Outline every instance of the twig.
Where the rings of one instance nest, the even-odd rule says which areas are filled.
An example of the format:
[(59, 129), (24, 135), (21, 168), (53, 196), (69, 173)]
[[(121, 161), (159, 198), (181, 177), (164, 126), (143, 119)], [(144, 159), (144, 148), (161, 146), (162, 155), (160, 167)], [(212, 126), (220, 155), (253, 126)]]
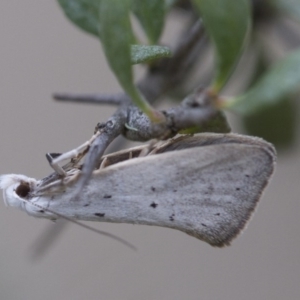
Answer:
[[(92, 144), (86, 158), (77, 187), (78, 195), (88, 181), (99, 160), (107, 147), (113, 139), (122, 134), (129, 140), (144, 141), (155, 138), (166, 138), (175, 135), (179, 130), (187, 127), (191, 124), (196, 125), (201, 124), (206, 121), (214, 115), (215, 111), (211, 106), (207, 110), (199, 109), (189, 109), (186, 105), (164, 112), (167, 121), (165, 123), (155, 124), (151, 122), (147, 116), (131, 103), (131, 99), (125, 94), (120, 94), (111, 96), (107, 95), (86, 95), (64, 94), (64, 100), (80, 102), (85, 102), (89, 101), (95, 103), (120, 103), (122, 104), (110, 119), (100, 128), (101, 133)], [(195, 55), (195, 49), (198, 48), (203, 36), (203, 29), (201, 21), (197, 21), (180, 40), (178, 44), (175, 48), (174, 57), (167, 59), (162, 59), (149, 69), (144, 79), (139, 82), (138, 87), (149, 103), (153, 103), (166, 92), (178, 86), (186, 75), (185, 72), (192, 66), (192, 60), (188, 59), (192, 54)]]
[(104, 153), (109, 144), (118, 136), (121, 134), (124, 129), (124, 125), (126, 121), (126, 116), (122, 105), (113, 116), (105, 123), (99, 123), (96, 128), (96, 131), (100, 131), (101, 133), (95, 140), (91, 146), (87, 154), (86, 158), (86, 162), (85, 162), (81, 171), (81, 176), (78, 182), (77, 191), (76, 195), (79, 195), (83, 188), (87, 183), (99, 160)]
[(123, 100), (124, 94), (117, 94), (113, 95), (109, 94), (85, 94), (65, 93), (55, 93), (54, 95), (53, 93), (53, 98), (58, 101), (77, 103), (92, 104), (101, 104), (118, 105), (122, 104)]
[[(142, 94), (144, 95), (148, 102), (152, 104), (160, 97), (169, 90), (171, 90), (179, 85), (183, 84), (185, 78), (189, 69), (194, 63), (194, 55), (200, 55), (201, 51), (196, 51), (203, 40), (204, 36), (204, 28), (202, 22), (198, 20), (194, 25), (185, 32), (179, 40), (178, 45), (174, 48), (172, 57), (159, 60), (156, 64), (149, 69), (145, 76), (137, 85)], [(117, 94), (85, 94), (63, 93), (55, 93), (53, 96), (55, 100), (67, 102), (103, 104), (118, 105), (126, 103), (130, 104), (130, 99), (127, 94), (123, 93)]]

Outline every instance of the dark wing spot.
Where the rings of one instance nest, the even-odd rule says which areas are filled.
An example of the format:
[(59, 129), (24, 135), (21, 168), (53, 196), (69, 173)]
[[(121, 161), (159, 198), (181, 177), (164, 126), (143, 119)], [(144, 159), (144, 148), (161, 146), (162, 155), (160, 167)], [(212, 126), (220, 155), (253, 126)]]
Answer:
[(39, 210), (40, 213), (45, 213), (45, 211), (43, 210)]
[(25, 182), (21, 182), (19, 186), (17, 187), (15, 191), (18, 196), (22, 198), (24, 198), (29, 194), (30, 190), (30, 188), (29, 183)]
[(105, 215), (105, 213), (95, 213), (94, 215), (98, 217), (104, 217)]
[(108, 199), (112, 197), (112, 195), (105, 194), (103, 197), (104, 199)]
[(155, 187), (151, 187), (151, 189), (154, 193), (155, 189), (156, 191)]
[(214, 215), (219, 216), (220, 216), (220, 213), (217, 213)]
[(170, 221), (174, 221), (175, 214), (173, 214), (169, 217)]
[(86, 204), (84, 204), (83, 207), (87, 207), (91, 204), (88, 203)]
[(241, 188), (236, 188), (237, 191), (241, 190), (239, 189)]
[(155, 208), (159, 205), (158, 204), (154, 202), (153, 201), (150, 205), (150, 207)]
[(207, 225), (203, 223), (200, 224), (204, 227), (207, 227)]

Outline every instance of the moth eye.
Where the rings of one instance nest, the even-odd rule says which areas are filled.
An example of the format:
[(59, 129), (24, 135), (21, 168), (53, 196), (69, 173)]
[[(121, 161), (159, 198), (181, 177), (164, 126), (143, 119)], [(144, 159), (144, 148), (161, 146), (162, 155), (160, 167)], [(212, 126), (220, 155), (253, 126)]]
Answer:
[(15, 191), (18, 196), (22, 198), (24, 198), (29, 194), (30, 190), (29, 184), (25, 182), (21, 182), (21, 184), (17, 187)]

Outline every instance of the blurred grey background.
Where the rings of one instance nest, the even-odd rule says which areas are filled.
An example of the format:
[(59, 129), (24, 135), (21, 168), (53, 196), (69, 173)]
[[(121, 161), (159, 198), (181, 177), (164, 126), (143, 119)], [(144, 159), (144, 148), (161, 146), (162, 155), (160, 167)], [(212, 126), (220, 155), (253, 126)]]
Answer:
[[(6, 209), (4, 204), (0, 204), (0, 299), (108, 299), (165, 299), (220, 299), (224, 300), (243, 299), (300, 299), (300, 166), (299, 143), (297, 147), (280, 155), (275, 175), (267, 189), (252, 221), (244, 234), (234, 241), (231, 247), (216, 249), (183, 233), (168, 229), (133, 225), (91, 224), (98, 228), (120, 236), (137, 246), (138, 251), (134, 252), (114, 241), (72, 225), (68, 226), (44, 257), (37, 261), (31, 259), (32, 246), (47, 227), (56, 226), (49, 221), (35, 219), (13, 209)], [(99, 43), (96, 39), (84, 34), (67, 21), (55, 1), (10, 1), (0, 1), (0, 36), (1, 40), (0, 71), (0, 119), (1, 155), (0, 174), (17, 173), (37, 178), (43, 177), (51, 172), (44, 153), (66, 151), (89, 139), (97, 122), (106, 120), (115, 109), (101, 106), (63, 104), (52, 101), (51, 95), (54, 91), (115, 93), (121, 90), (107, 66)], [(239, 127), (234, 127), (235, 131), (240, 132)]]

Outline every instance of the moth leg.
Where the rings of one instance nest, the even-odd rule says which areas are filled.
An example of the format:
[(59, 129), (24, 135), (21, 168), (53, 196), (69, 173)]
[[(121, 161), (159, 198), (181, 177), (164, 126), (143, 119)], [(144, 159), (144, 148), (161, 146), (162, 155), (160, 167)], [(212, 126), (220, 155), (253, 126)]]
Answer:
[(131, 152), (130, 150), (128, 159), (132, 159), (133, 155), (132, 150)]
[(48, 153), (47, 152), (46, 157), (50, 165), (54, 170), (56, 173), (64, 177), (66, 176), (66, 172), (64, 171), (63, 167), (60, 166), (59, 163), (67, 159), (71, 159), (80, 156), (80, 159), (86, 154), (84, 153), (93, 142), (100, 133), (101, 132), (97, 132), (97, 133), (93, 135), (91, 139), (87, 141), (78, 147), (70, 151), (63, 153), (64, 154)]
[(54, 170), (56, 173), (62, 176), (66, 176), (66, 173), (60, 165), (57, 164), (59, 163), (54, 162), (54, 158), (52, 153), (48, 153), (47, 152), (46, 157), (50, 165)]
[(56, 164), (67, 159), (71, 159), (77, 156), (88, 147), (90, 146), (90, 141), (88, 141), (78, 147), (74, 149), (64, 153), (59, 156), (53, 160), (52, 164)]

